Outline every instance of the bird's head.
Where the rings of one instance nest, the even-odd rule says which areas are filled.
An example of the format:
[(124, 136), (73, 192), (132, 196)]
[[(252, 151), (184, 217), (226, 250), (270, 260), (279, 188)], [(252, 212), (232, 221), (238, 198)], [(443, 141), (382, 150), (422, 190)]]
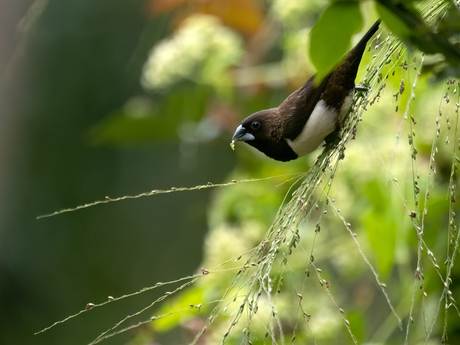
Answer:
[(232, 139), (234, 141), (243, 141), (254, 147), (269, 157), (281, 161), (287, 161), (297, 158), (297, 155), (291, 150), (283, 136), (283, 128), (282, 119), (279, 115), (278, 108), (273, 108), (271, 109), (263, 110), (255, 113), (244, 119), (238, 127), (235, 132)]
[(243, 141), (257, 148), (263, 143), (274, 139), (272, 134), (273, 130), (271, 124), (273, 121), (274, 109), (270, 109), (257, 112), (244, 119), (240, 124), (236, 130), (233, 136), (232, 141)]

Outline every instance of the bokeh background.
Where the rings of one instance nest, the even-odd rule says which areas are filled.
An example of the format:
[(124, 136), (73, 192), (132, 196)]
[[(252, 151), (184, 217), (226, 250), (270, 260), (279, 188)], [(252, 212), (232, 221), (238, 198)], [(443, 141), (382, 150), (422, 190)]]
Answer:
[[(174, 280), (200, 271), (202, 265), (214, 266), (256, 245), (271, 223), (291, 183), (288, 176), (266, 181), (223, 188), (166, 194), (107, 204), (37, 220), (40, 215), (110, 197), (138, 194), (152, 190), (226, 182), (236, 179), (267, 177), (307, 171), (317, 155), (289, 163), (274, 162), (245, 145), (229, 148), (231, 135), (241, 119), (258, 110), (277, 105), (314, 73), (307, 56), (308, 33), (327, 3), (321, 1), (241, 0), (200, 1), (142, 0), (121, 1), (55, 0), (0, 0), (0, 24), (0, 344), (85, 344), (128, 314), (140, 310), (168, 290), (154, 290), (82, 315), (39, 335), (32, 334), (84, 308), (87, 303), (97, 303), (166, 281)], [(360, 239), (363, 249), (389, 288), (389, 294), (403, 320), (407, 322), (417, 256), (416, 233), (406, 212), (415, 208), (411, 151), (406, 138), (413, 130), (417, 132), (418, 166), (422, 174), (421, 195), (430, 188), (430, 212), (425, 224), (427, 242), (440, 263), (445, 261), (450, 233), (448, 229), (452, 207), (448, 193), (453, 146), (456, 142), (454, 105), (457, 94), (445, 84), (430, 84), (428, 76), (421, 76), (409, 114), (417, 116), (416, 130), (404, 116), (410, 91), (395, 97), (403, 79), (408, 90), (415, 80), (418, 54), (414, 53), (400, 65), (393, 65), (385, 92), (365, 114), (356, 140), (346, 149), (347, 156), (335, 178), (332, 196)], [(339, 305), (348, 307), (352, 328), (359, 341), (398, 343), (404, 338), (369, 270), (341, 223), (331, 215), (317, 243), (316, 259), (339, 289), (335, 293)], [(188, 342), (204, 321), (204, 317), (179, 319), (157, 328), (148, 326), (108, 339), (107, 344), (180, 344)], [(327, 321), (332, 309), (312, 306), (321, 320), (310, 330), (321, 343), (341, 343), (348, 333), (339, 320)], [(440, 280), (433, 277), (425, 286), (432, 300), (417, 296), (417, 318), (421, 322), (414, 339), (425, 339), (422, 311), (427, 312), (429, 324), (434, 318), (442, 291)], [(451, 116), (452, 129), (441, 116), (442, 132), (436, 161), (437, 175), (428, 175), (439, 110)], [(377, 17), (371, 4), (362, 5), (366, 30)], [(450, 340), (458, 339), (458, 313), (449, 318)], [(301, 254), (293, 271), (303, 271), (309, 255)], [(314, 223), (305, 225), (306, 246), (311, 245)], [(440, 316), (430, 334), (439, 340), (443, 320)], [(436, 271), (427, 260), (426, 276)], [(372, 51), (363, 58), (363, 66), (372, 60)], [(312, 290), (316, 300), (327, 305), (316, 290)], [(215, 297), (226, 287), (211, 289)], [(193, 291), (209, 293), (202, 285)], [(230, 278), (223, 276), (215, 279), (224, 283)], [(397, 177), (399, 188), (390, 182)], [(453, 98), (447, 105), (445, 95)]]

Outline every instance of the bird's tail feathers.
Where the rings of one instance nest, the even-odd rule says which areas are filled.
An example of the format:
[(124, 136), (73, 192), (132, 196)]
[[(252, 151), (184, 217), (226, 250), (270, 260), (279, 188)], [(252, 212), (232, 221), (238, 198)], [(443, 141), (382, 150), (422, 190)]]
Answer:
[(379, 25), (381, 21), (379, 18), (372, 26), (364, 35), (361, 39), (356, 45), (348, 54), (346, 60), (348, 60), (350, 64), (349, 67), (349, 73), (354, 73), (354, 77), (356, 77), (357, 72), (359, 68), (360, 63), (368, 42), (379, 28)]
[(367, 43), (377, 31), (379, 28), (379, 26), (381, 21), (379, 18), (366, 33), (357, 44), (356, 47), (358, 49), (365, 49)]

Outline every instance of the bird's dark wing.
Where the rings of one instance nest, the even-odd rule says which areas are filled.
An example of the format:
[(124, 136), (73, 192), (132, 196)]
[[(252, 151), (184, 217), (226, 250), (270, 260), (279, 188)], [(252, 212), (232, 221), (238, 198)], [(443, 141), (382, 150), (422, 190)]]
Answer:
[(321, 81), (320, 85), (315, 86), (314, 80), (315, 76), (313, 76), (300, 88), (291, 94), (279, 107), (279, 114), (287, 114), (284, 123), (284, 130), (283, 130), (285, 138), (293, 140), (300, 134), (310, 116), (320, 99), (325, 90), (329, 80), (330, 74)]

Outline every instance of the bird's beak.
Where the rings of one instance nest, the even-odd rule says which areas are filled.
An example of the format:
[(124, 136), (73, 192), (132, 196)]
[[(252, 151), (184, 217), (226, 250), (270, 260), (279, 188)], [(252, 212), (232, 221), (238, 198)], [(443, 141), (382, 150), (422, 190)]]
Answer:
[(254, 140), (255, 138), (252, 134), (247, 131), (248, 130), (241, 125), (236, 129), (232, 139), (234, 141), (247, 141)]

